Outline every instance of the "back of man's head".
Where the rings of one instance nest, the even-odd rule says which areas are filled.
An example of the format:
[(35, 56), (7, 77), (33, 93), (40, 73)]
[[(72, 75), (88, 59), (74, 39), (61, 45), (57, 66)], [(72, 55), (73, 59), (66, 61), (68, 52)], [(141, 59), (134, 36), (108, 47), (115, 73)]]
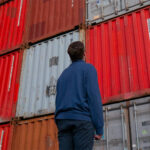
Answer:
[(79, 41), (74, 41), (76, 42), (71, 43), (68, 48), (68, 53), (72, 61), (72, 62), (83, 59), (84, 55), (84, 44), (83, 43)]

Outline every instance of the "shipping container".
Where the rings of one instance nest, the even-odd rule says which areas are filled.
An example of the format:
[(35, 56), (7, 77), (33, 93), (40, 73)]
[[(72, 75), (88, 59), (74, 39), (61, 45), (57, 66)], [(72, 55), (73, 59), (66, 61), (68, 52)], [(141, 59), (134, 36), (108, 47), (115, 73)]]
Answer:
[(146, 104), (136, 105), (136, 103), (133, 104), (135, 105), (130, 108), (130, 118), (131, 126), (132, 142), (132, 150), (150, 150), (150, 103)]
[(96, 68), (98, 73), (99, 86), (103, 100), (103, 104), (113, 102), (117, 100), (123, 100), (146, 95), (150, 95), (150, 34), (150, 7), (145, 8), (106, 22), (93, 26), (89, 27), (86, 32), (86, 61), (93, 64)]
[(16, 117), (30, 117), (47, 114), (52, 113), (55, 111), (55, 104), (56, 86), (57, 80), (60, 75), (65, 68), (71, 63), (71, 61), (67, 52), (68, 47), (71, 42), (80, 40), (79, 39), (79, 31), (74, 31), (57, 37), (37, 44), (32, 46), (28, 49), (25, 50), (23, 58), (23, 62), (20, 83), (19, 96), (18, 100)]
[(93, 150), (101, 150), (99, 149), (106, 150), (149, 150), (150, 148), (150, 97), (144, 97), (146, 98), (141, 98), (133, 100), (127, 101), (129, 102), (124, 102), (108, 105), (103, 106), (104, 112), (104, 135), (103, 135), (101, 140), (99, 141), (95, 141)]
[(9, 150), (10, 138), (11, 129), (9, 124), (4, 124), (6, 125), (0, 125), (0, 150)]
[(6, 55), (0, 56), (0, 122), (10, 121), (13, 116), (15, 116), (15, 115), (16, 102), (18, 98), (19, 82), (19, 78), (21, 70), (21, 65), (23, 53), (22, 51), (17, 51)]
[(11, 0), (13, 1), (8, 1), (8, 2), (0, 6), (0, 54), (4, 53), (8, 51), (13, 50), (19, 47), (22, 43), (22, 38), (24, 30), (25, 17), (26, 11), (26, 6), (27, 0)]
[(28, 3), (27, 8), (27, 13), (26, 24), (24, 40), (25, 43), (29, 42), (33, 43), (46, 38), (54, 36), (54, 35), (62, 33), (67, 31), (72, 30), (76, 27), (84, 23), (85, 23), (85, 1), (83, 0), (57, 0), (30, 0), (30, 3)]
[(85, 0), (87, 1), (86, 4), (87, 9), (86, 20), (88, 24), (97, 23), (102, 22), (109, 19), (114, 18), (120, 15), (122, 15), (126, 13), (128, 13), (137, 9), (150, 5), (150, 0)]
[(55, 126), (54, 116), (48, 116), (50, 117), (45, 117), (23, 121), (19, 121), (14, 125), (13, 132), (11, 147), (11, 150), (58, 150), (57, 131), (56, 124)]

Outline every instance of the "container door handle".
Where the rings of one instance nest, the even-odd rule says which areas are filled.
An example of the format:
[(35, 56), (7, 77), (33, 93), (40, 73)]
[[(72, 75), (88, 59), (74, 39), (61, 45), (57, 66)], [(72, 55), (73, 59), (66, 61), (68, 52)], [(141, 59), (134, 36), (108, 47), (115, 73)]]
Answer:
[(105, 118), (106, 126), (105, 124), (106, 134), (106, 150), (109, 150), (109, 139), (108, 135), (109, 137), (108, 128), (108, 109), (106, 107), (105, 114)]
[(129, 0), (124, 0), (125, 4), (125, 9), (128, 10), (129, 10), (128, 1)]
[(143, 5), (144, 1), (145, 0), (139, 0), (141, 5)]
[(125, 132), (124, 119), (124, 111), (121, 105), (121, 118), (122, 128), (123, 142), (123, 150), (126, 150), (125, 143)]
[(118, 13), (118, 7), (117, 9), (118, 0), (114, 0), (114, 6), (116, 16)]
[(103, 6), (104, 2), (103, 0), (102, 1), (102, 2), (100, 6), (101, 10), (101, 18), (104, 19), (104, 4)]
[(4, 130), (2, 130), (1, 138), (0, 145), (0, 150), (2, 149), (2, 145), (4, 134)]
[(138, 127), (137, 116), (137, 111), (136, 104), (134, 104), (134, 116), (135, 120), (136, 132), (136, 140), (137, 146), (137, 150), (140, 150), (139, 141)]

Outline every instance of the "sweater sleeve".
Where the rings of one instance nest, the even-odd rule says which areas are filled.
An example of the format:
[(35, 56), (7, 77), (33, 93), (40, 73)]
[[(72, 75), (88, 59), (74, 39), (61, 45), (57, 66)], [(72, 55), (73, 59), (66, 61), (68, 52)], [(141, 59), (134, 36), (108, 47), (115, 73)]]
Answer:
[(88, 101), (90, 112), (91, 113), (92, 121), (96, 130), (96, 134), (101, 134), (102, 136), (103, 132), (103, 124), (104, 126), (103, 117), (103, 111), (102, 106), (101, 97), (99, 89), (97, 74), (96, 70), (91, 64), (90, 66), (87, 73), (86, 74), (86, 78), (87, 76), (86, 80), (87, 90)]

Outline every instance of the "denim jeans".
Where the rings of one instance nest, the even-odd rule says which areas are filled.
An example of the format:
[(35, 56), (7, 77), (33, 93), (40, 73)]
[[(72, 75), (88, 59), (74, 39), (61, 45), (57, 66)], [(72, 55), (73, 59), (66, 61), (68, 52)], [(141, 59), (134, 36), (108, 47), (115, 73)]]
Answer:
[(56, 122), (58, 129), (58, 134), (59, 146), (59, 150), (92, 150), (93, 146), (94, 138), (94, 128), (92, 122), (87, 121), (73, 120), (67, 119), (63, 119), (61, 120), (56, 120)]

